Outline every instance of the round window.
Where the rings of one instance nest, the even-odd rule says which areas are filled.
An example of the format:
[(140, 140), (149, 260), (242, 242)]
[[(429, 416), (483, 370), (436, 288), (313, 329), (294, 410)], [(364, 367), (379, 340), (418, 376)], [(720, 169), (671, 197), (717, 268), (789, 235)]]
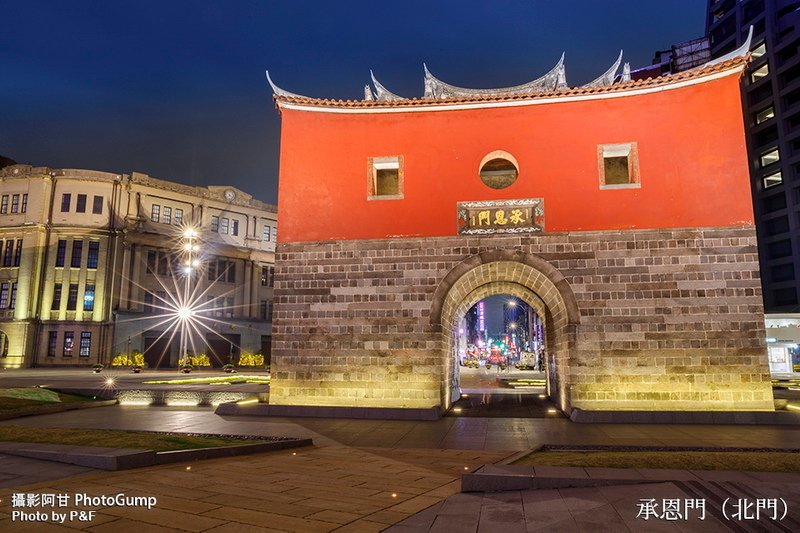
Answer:
[(493, 152), (484, 159), (481, 165), (479, 175), (484, 184), (493, 189), (502, 189), (507, 187), (514, 183), (518, 175), (518, 169), (516, 163), (509, 154)]

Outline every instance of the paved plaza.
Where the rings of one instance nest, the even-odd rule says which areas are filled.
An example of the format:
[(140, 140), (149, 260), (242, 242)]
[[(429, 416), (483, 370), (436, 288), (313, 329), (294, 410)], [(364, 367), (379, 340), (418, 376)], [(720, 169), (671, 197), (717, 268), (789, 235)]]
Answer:
[[(450, 416), (434, 421), (253, 417), (221, 417), (209, 407), (168, 407), (119, 405), (7, 420), (0, 424), (68, 428), (85, 428), (296, 437), (311, 437), (315, 446), (300, 449), (111, 472), (12, 456), (0, 456), (0, 531), (111, 531), (115, 533), (161, 531), (326, 531), (359, 532), (474, 531), (764, 531), (769, 523), (731, 524), (715, 514), (721, 496), (785, 497), (790, 507), (789, 520), (798, 520), (800, 475), (787, 475), (779, 481), (747, 482), (734, 476), (692, 486), (681, 482), (492, 493), (460, 493), (460, 474), (481, 465), (504, 462), (519, 452), (545, 444), (796, 448), (800, 442), (800, 428), (791, 426), (721, 425), (578, 424), (556, 417), (523, 418)], [(11, 522), (9, 501), (13, 492), (157, 496), (155, 510), (103, 507), (90, 523), (51, 524)], [(640, 498), (691, 498), (708, 497), (708, 519), (676, 522), (636, 518)], [(77, 388), (109, 377), (84, 373), (24, 371), (0, 375), (2, 386), (46, 384)], [(133, 389), (154, 376), (119, 373), (116, 382)]]

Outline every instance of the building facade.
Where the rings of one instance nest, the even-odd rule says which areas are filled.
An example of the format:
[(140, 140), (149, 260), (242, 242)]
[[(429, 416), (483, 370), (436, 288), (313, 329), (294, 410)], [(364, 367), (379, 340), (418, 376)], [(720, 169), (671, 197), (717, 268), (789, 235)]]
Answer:
[(786, 0), (708, 0), (706, 27), (713, 57), (719, 57), (742, 45), (747, 39), (752, 25), (751, 66), (743, 81), (742, 97), (749, 156), (749, 165), (759, 247), (765, 310), (769, 313), (790, 313), (798, 311), (798, 284), (800, 280), (800, 188), (797, 181), (800, 176), (800, 52), (800, 2)]
[(285, 406), (447, 409), (459, 396), (455, 330), (473, 304), (490, 295), (501, 294), (520, 298), (542, 318), (547, 349), (548, 394), (563, 410), (772, 410), (756, 242), (741, 114), (740, 83), (747, 61), (737, 55), (657, 80), (630, 81), (627, 65), (618, 76), (621, 58), (598, 79), (580, 88), (567, 87), (562, 60), (545, 77), (517, 87), (489, 90), (464, 89), (442, 82), (425, 70), (425, 97), (410, 99), (393, 94), (375, 80), (361, 101), (336, 101), (304, 97), (273, 86), (282, 123), (278, 213), (282, 228), (277, 257), (271, 404)]
[[(122, 175), (103, 172), (11, 165), (0, 170), (0, 234), (3, 244), (0, 272), (0, 367), (32, 367), (110, 364), (115, 354), (142, 351), (150, 367), (166, 367), (178, 365), (180, 346), (174, 327), (176, 310), (182, 305), (182, 291), (189, 286), (199, 325), (191, 331), (186, 350), (193, 354), (207, 354), (213, 366), (236, 361), (243, 351), (268, 354), (271, 331), (271, 310), (274, 249), (277, 232), (275, 209), (232, 187), (192, 187), (155, 179), (140, 173)], [(187, 227), (196, 230), (197, 263), (188, 284), (178, 245)]]

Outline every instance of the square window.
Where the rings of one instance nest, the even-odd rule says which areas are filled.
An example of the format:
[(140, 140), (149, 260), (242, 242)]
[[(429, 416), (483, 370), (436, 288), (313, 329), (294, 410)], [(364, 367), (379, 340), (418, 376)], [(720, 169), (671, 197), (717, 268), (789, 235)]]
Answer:
[(766, 63), (751, 73), (751, 82), (755, 82), (769, 75), (769, 66), (768, 63)]
[(0, 213), (5, 214), (9, 213), (8, 212), (9, 199), (9, 195), (2, 195), (2, 199), (0, 202)]
[(598, 166), (601, 189), (640, 188), (640, 180), (638, 160), (638, 149), (636, 143), (625, 143), (623, 144), (616, 144), (598, 145)]
[(83, 311), (94, 311), (95, 291), (95, 284), (87, 284), (85, 288), (84, 294)]
[(100, 243), (97, 241), (90, 241), (89, 244), (87, 260), (87, 267), (90, 269), (97, 269), (98, 265), (99, 255), (99, 247)]
[(231, 235), (236, 236), (238, 236), (239, 226), (239, 221), (232, 218), (231, 223)]
[(58, 242), (56, 258), (56, 267), (63, 267), (65, 263), (65, 259), (67, 246), (67, 240), (59, 240)]
[(14, 239), (9, 239), (5, 241), (5, 250), (3, 258), (3, 266), (12, 266), (13, 262), (14, 252)]
[(782, 174), (779, 170), (779, 172), (774, 173), (763, 178), (763, 184), (764, 188), (768, 188), (782, 184)]
[(766, 54), (766, 46), (765, 42), (762, 41), (762, 42), (752, 49), (751, 54), (752, 58), (755, 59), (761, 57)]
[(72, 311), (76, 310), (77, 305), (78, 291), (78, 284), (70, 284), (69, 287), (68, 297), (67, 304), (67, 310)]
[(774, 118), (775, 115), (774, 108), (771, 106), (767, 108), (756, 114), (756, 124), (760, 124), (770, 119)]
[(61, 208), (61, 212), (69, 212), (71, 203), (71, 193), (63, 193), (62, 196)]
[(151, 221), (154, 222), (159, 222), (160, 218), (160, 205), (154, 204), (153, 204), (151, 208)]
[(21, 261), (22, 247), (23, 240), (21, 239), (17, 239), (16, 244), (16, 248), (14, 258), (13, 266), (17, 267), (20, 266)]
[(368, 199), (402, 199), (404, 194), (403, 164), (403, 160), (401, 156), (395, 156), (393, 157), (381, 157), (369, 158), (368, 163)]
[(261, 286), (273, 287), (274, 283), (274, 266), (261, 266)]
[(11, 287), (11, 291), (9, 303), (9, 309), (15, 309), (16, 304), (17, 290), (17, 282), (12, 282)]
[(63, 354), (64, 357), (72, 357), (73, 353), (74, 343), (74, 332), (70, 331), (66, 331), (64, 335)]
[(175, 210), (174, 219), (174, 223), (177, 227), (178, 226), (182, 225), (183, 214), (183, 210), (181, 209), (176, 208)]
[(78, 194), (76, 201), (76, 212), (81, 213), (85, 213), (86, 210), (87, 196), (86, 194)]
[(11, 214), (12, 213), (18, 213), (19, 211), (19, 205), (20, 195), (16, 194), (12, 196)]
[(74, 240), (73, 243), (72, 254), (70, 263), (72, 268), (80, 268), (81, 264), (83, 240)]
[(760, 155), (760, 164), (762, 168), (774, 163), (779, 162), (780, 158), (779, 150), (777, 148)]
[(162, 219), (162, 223), (167, 224), (171, 224), (172, 213), (172, 209), (170, 207), (166, 206), (163, 209)]
[(92, 213), (95, 214), (102, 214), (103, 210), (103, 196), (94, 195), (93, 200), (93, 204)]
[(228, 234), (229, 224), (229, 219), (224, 217), (222, 217), (220, 221), (219, 229), (219, 233), (222, 234)]
[(89, 357), (91, 349), (91, 332), (83, 331), (81, 333), (79, 353), (79, 357)]
[(55, 311), (60, 310), (62, 293), (62, 284), (57, 282), (54, 286), (53, 299), (51, 305), (51, 310)]
[(210, 228), (211, 232), (218, 232), (219, 230), (219, 217), (214, 215), (211, 216), (211, 221)]
[(8, 308), (9, 298), (9, 294), (10, 284), (6, 282), (0, 284), (0, 309), (4, 309)]
[(26, 193), (22, 195), (21, 213), (26, 213), (27, 211), (28, 198), (28, 194)]
[(48, 348), (47, 357), (56, 357), (58, 335), (58, 331), (50, 331), (48, 341)]

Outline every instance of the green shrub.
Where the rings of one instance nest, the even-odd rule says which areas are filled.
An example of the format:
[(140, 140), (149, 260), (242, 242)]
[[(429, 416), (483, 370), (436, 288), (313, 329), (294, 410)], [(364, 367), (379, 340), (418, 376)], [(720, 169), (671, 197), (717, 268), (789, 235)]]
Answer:
[(239, 362), (239, 366), (246, 367), (264, 367), (264, 357), (261, 353), (242, 352), (240, 356)]
[(188, 355), (186, 359), (187, 359), (189, 365), (196, 367), (210, 367), (211, 363), (208, 355), (204, 354), (197, 354), (193, 355)]
[(145, 367), (144, 354), (136, 349), (129, 354), (128, 354), (119, 351), (112, 360), (111, 365), (113, 367), (140, 366)]

